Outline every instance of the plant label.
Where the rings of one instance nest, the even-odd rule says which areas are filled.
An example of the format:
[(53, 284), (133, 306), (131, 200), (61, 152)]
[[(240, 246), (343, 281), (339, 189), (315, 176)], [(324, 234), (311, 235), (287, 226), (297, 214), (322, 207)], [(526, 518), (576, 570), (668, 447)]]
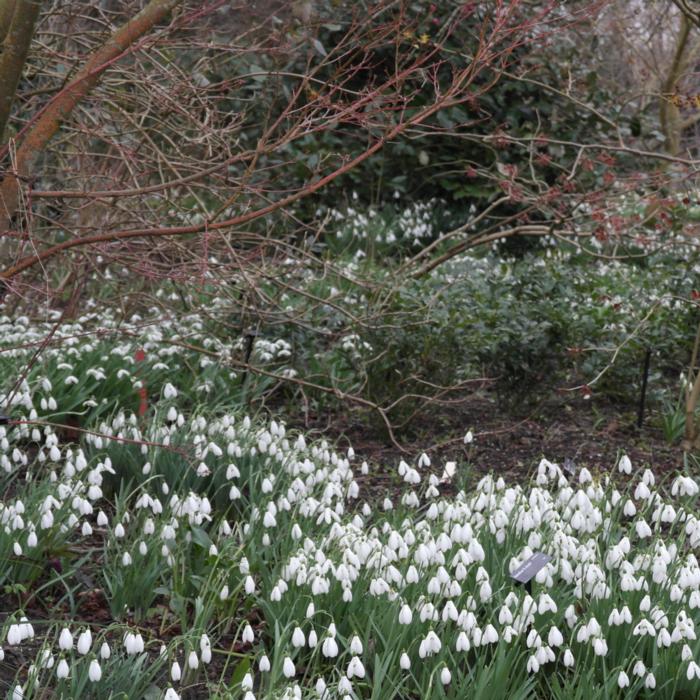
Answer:
[(514, 580), (522, 584), (528, 584), (535, 575), (551, 560), (551, 556), (541, 552), (537, 552), (515, 569), (511, 576)]

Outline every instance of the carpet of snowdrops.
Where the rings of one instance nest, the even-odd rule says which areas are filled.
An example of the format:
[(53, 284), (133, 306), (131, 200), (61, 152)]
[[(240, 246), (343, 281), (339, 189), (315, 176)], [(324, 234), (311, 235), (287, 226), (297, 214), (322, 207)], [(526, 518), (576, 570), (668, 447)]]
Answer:
[[(700, 512), (696, 479), (681, 472), (663, 478), (624, 457), (601, 473), (566, 473), (543, 459), (527, 484), (506, 483), (495, 469), (465, 493), (449, 482), (465, 465), (441, 464), (437, 455), (370, 467), (354, 454), (286, 430), (283, 421), (249, 415), (224, 401), (226, 382), (237, 379), (222, 363), (206, 362), (174, 340), (200, 341), (196, 319), (181, 324), (111, 327), (88, 317), (58, 333), (34, 364), (35, 343), (49, 330), (22, 319), (1, 318), (0, 403), (12, 422), (0, 428), (2, 594), (0, 692), (11, 698), (377, 698), (454, 698), (697, 697), (700, 693), (700, 649), (695, 628), (700, 621)], [(527, 590), (509, 574), (536, 550), (552, 556)], [(372, 484), (374, 472), (393, 473), (396, 485), (387, 494)], [(257, 349), (269, 362), (286, 349), (277, 342), (260, 340)], [(103, 611), (86, 615), (79, 601), (98, 592)], [(145, 412), (140, 405), (146, 385), (149, 401)]]

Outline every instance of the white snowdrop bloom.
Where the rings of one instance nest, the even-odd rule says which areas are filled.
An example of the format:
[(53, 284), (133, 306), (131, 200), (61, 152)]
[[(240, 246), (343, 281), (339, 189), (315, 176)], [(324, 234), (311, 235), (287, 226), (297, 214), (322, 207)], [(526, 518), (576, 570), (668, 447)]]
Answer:
[(61, 631), (61, 633), (58, 637), (58, 648), (63, 651), (67, 651), (73, 648), (73, 636), (68, 628), (64, 627)]
[(23, 639), (20, 627), (18, 624), (12, 624), (9, 628), (7, 634), (7, 643), (12, 646), (16, 645), (21, 643)]
[(187, 664), (189, 668), (194, 670), (199, 667), (199, 659), (196, 652), (193, 650), (188, 654)]
[(557, 647), (562, 645), (564, 640), (563, 636), (556, 626), (552, 626), (549, 631), (548, 636), (548, 645), (551, 647)]
[(442, 684), (446, 686), (450, 684), (452, 678), (450, 670), (447, 666), (443, 666), (440, 675), (440, 679)]
[(620, 473), (628, 475), (632, 473), (632, 466), (631, 461), (627, 455), (623, 455), (620, 459), (617, 466)]
[(125, 535), (125, 530), (122, 524), (123, 523), (118, 523), (114, 529), (114, 533), (115, 537), (119, 538), (123, 538)]
[(406, 604), (404, 604), (401, 609), (399, 613), (399, 623), (403, 625), (411, 624), (413, 616), (410, 607)]
[(108, 524), (108, 519), (106, 515), (103, 511), (99, 511), (98, 515), (97, 516), (96, 522), (99, 527), (106, 527)]
[(644, 676), (646, 672), (646, 667), (643, 661), (640, 658), (635, 664), (633, 668), (632, 673), (640, 678)]
[(100, 665), (97, 659), (92, 659), (89, 666), (88, 673), (89, 680), (92, 682), (99, 682), (102, 677), (102, 670)]
[(28, 536), (27, 541), (27, 545), (29, 548), (33, 548), (37, 546), (38, 540), (37, 536), (35, 531), (31, 531)]
[(92, 636), (90, 631), (91, 630), (87, 629), (79, 635), (77, 643), (77, 651), (82, 655), (86, 655), (90, 651), (92, 644)]
[(105, 660), (109, 659), (111, 655), (111, 651), (110, 647), (107, 642), (103, 642), (100, 648), (100, 657), (104, 660)]
[(681, 657), (683, 661), (687, 661), (692, 660), (693, 656), (692, 651), (688, 645), (684, 644), (682, 648), (681, 655)]
[(497, 631), (493, 625), (489, 623), (486, 626), (483, 631), (481, 642), (482, 645), (491, 644), (498, 642), (499, 636)]
[(24, 696), (24, 692), (22, 686), (20, 685), (16, 685), (13, 690), (12, 695), (12, 700), (23, 700)]
[(247, 622), (242, 633), (242, 642), (248, 644), (254, 642), (254, 633), (252, 627)]
[(630, 498), (625, 503), (623, 510), (624, 515), (628, 517), (633, 517), (638, 512), (634, 503)]
[(608, 652), (608, 648), (607, 643), (605, 639), (599, 637), (594, 640), (593, 645), (595, 655), (600, 656), (606, 656)]
[(14, 542), (13, 547), (14, 556), (19, 557), (22, 555), (22, 549), (21, 545), (17, 542)]
[(241, 689), (245, 691), (249, 691), (253, 689), (253, 678), (250, 672), (247, 672), (244, 676), (241, 682)]
[(688, 666), (686, 674), (688, 680), (692, 680), (695, 678), (700, 678), (700, 666), (693, 661), (691, 661)]
[(361, 655), (363, 652), (363, 647), (362, 643), (360, 639), (357, 635), (354, 635), (350, 642), (350, 650), (352, 654), (357, 655)]
[(292, 637), (292, 646), (296, 648), (300, 648), (306, 644), (306, 639), (304, 634), (300, 627), (296, 627), (293, 632)]
[(177, 397), (178, 393), (176, 388), (169, 382), (165, 384), (163, 390), (163, 394), (165, 399), (169, 400)]
[(650, 595), (645, 595), (640, 603), (639, 608), (640, 612), (647, 612), (650, 610), (651, 606), (651, 600), (649, 596)]
[(620, 671), (618, 675), (617, 682), (619, 688), (627, 688), (630, 684), (629, 678), (624, 671)]
[(365, 677), (365, 670), (363, 665), (361, 661), (358, 656), (353, 656), (347, 667), (346, 676), (350, 679), (354, 677), (363, 678)]
[(65, 659), (61, 659), (57, 665), (56, 671), (56, 675), (58, 679), (64, 679), (68, 678), (69, 672), (69, 668), (68, 664)]
[(169, 687), (166, 691), (164, 695), (164, 700), (180, 700), (180, 697), (178, 693), (171, 687)]
[(407, 652), (402, 652), (399, 663), (401, 670), (409, 670), (411, 666), (410, 659), (406, 653)]
[(335, 658), (338, 654), (339, 651), (337, 643), (334, 637), (328, 637), (325, 638), (321, 648), (322, 653), (324, 657), (329, 658)]
[(181, 680), (182, 674), (181, 668), (178, 662), (174, 661), (172, 665), (171, 664), (170, 675), (172, 682), (177, 682)]
[(211, 663), (212, 655), (212, 651), (210, 646), (206, 646), (201, 649), (200, 656), (202, 663), (207, 664)]
[(290, 657), (285, 657), (283, 663), (283, 673), (286, 678), (291, 678), (295, 676), (296, 670), (293, 662)]
[(656, 680), (654, 675), (650, 671), (645, 678), (645, 683), (644, 681), (645, 688), (650, 689), (655, 689), (656, 685)]
[(249, 575), (245, 578), (244, 587), (246, 594), (251, 595), (255, 592), (255, 580)]
[(563, 660), (564, 666), (568, 668), (574, 666), (574, 658), (571, 650), (567, 648), (564, 653)]
[(526, 667), (528, 673), (532, 673), (534, 674), (538, 672), (540, 668), (540, 665), (535, 655), (530, 655), (528, 659)]
[(264, 673), (269, 672), (271, 668), (271, 664), (269, 658), (264, 654), (261, 658), (259, 664), (259, 668), (260, 672)]
[(463, 439), (464, 444), (470, 444), (474, 439), (473, 432), (470, 430), (468, 430)]

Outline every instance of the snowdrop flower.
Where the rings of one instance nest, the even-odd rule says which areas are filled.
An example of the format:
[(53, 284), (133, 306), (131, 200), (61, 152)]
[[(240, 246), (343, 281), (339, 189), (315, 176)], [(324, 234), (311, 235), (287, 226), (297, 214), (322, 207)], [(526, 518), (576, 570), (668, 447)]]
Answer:
[(260, 660), (259, 665), (259, 670), (264, 673), (270, 671), (271, 666), (270, 661), (267, 655), (263, 655)]
[(58, 638), (58, 648), (63, 651), (67, 651), (73, 648), (73, 636), (68, 628), (64, 627), (61, 631), (61, 633)]
[(568, 668), (574, 666), (574, 658), (571, 650), (567, 648), (564, 653), (563, 660), (564, 666)]
[(301, 628), (297, 627), (293, 630), (292, 639), (292, 647), (299, 648), (305, 645), (306, 641), (305, 636)]
[(627, 455), (623, 455), (620, 459), (618, 463), (618, 469), (620, 473), (628, 475), (632, 473), (632, 466), (631, 461)]
[(99, 682), (102, 677), (102, 671), (99, 662), (94, 658), (90, 663), (88, 673), (89, 680), (92, 682)]
[(21, 685), (16, 685), (13, 690), (12, 696), (12, 700), (23, 700), (24, 696), (24, 694), (23, 689)]
[(180, 700), (180, 697), (178, 693), (171, 687), (169, 687), (166, 691), (164, 696), (164, 700)]
[(348, 666), (346, 673), (347, 678), (351, 679), (352, 677), (364, 678), (365, 674), (365, 670), (363, 665), (360, 660), (358, 656), (353, 656)]
[(401, 609), (399, 613), (399, 624), (406, 625), (411, 624), (413, 618), (411, 609), (408, 605), (404, 604)]
[(254, 633), (252, 627), (247, 622), (242, 633), (242, 642), (248, 644), (252, 643), (254, 640)]
[(283, 664), (283, 673), (286, 678), (291, 678), (295, 676), (296, 670), (293, 662), (290, 657), (285, 657)]
[(474, 439), (473, 432), (470, 430), (468, 430), (463, 439), (464, 444), (470, 444)]
[(654, 675), (650, 672), (646, 676), (644, 684), (646, 688), (650, 689), (654, 689), (656, 686), (656, 680)]
[(61, 659), (58, 664), (56, 670), (56, 675), (59, 680), (68, 678), (69, 672), (69, 667), (65, 659)]
[(329, 658), (335, 658), (338, 654), (338, 646), (336, 640), (332, 637), (326, 637), (322, 645), (321, 651), (324, 657)]
[(178, 394), (177, 389), (169, 382), (165, 384), (163, 391), (164, 398), (168, 400), (171, 399), (176, 398)]
[(451, 680), (451, 673), (447, 666), (443, 666), (440, 676), (441, 683), (446, 686), (450, 684)]
[(399, 663), (402, 670), (409, 670), (411, 666), (410, 659), (404, 650), (401, 655)]
[(357, 635), (354, 635), (350, 643), (350, 650), (352, 654), (359, 655), (363, 654), (363, 646), (361, 641)]
[(79, 635), (77, 645), (77, 651), (82, 655), (86, 655), (90, 650), (92, 643), (92, 636), (90, 631), (91, 630), (87, 629)]

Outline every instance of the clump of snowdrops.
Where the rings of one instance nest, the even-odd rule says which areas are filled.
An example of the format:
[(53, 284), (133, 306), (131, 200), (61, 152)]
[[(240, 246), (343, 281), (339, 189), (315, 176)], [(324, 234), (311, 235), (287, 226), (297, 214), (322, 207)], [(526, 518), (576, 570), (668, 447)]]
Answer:
[[(0, 467), (5, 480), (0, 510), (5, 610), (0, 637), (4, 662), (15, 673), (7, 697), (151, 697), (301, 698), (632, 697), (671, 698), (700, 691), (700, 652), (696, 632), (700, 608), (698, 485), (693, 477), (677, 473), (661, 485), (658, 475), (622, 457), (612, 474), (566, 474), (544, 459), (528, 484), (510, 484), (494, 475), (484, 477), (472, 491), (451, 493), (448, 482), (460, 467), (452, 465), (439, 480), (427, 455), (398, 464), (392, 491), (361, 490), (356, 477), (372, 471), (353, 454), (289, 433), (283, 424), (212, 407), (186, 411), (175, 373), (144, 417), (120, 408), (98, 420), (77, 444), (40, 419), (62, 409), (87, 376), (67, 385), (57, 379), (64, 370), (53, 362), (22, 384), (9, 403), (14, 424), (0, 427)], [(528, 590), (515, 584), (510, 573), (536, 550), (552, 556)], [(108, 615), (87, 615), (79, 602), (92, 591), (102, 596)]]

